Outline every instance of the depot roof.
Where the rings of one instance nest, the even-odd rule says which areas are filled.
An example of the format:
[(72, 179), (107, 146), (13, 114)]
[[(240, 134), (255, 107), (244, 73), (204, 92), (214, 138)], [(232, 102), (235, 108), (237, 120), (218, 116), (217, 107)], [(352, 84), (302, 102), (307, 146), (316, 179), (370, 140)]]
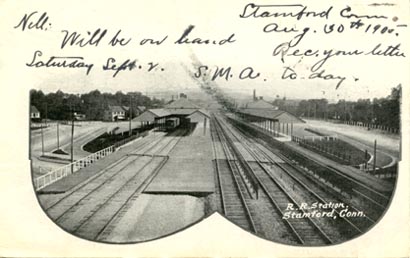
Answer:
[(262, 99), (259, 100), (257, 100), (250, 102), (246, 103), (245, 106), (246, 109), (265, 109), (276, 110), (279, 108)]
[(249, 115), (255, 117), (261, 118), (278, 121), (282, 123), (305, 123), (305, 121), (294, 115), (288, 112), (280, 110), (264, 109), (241, 109), (237, 111), (242, 114)]

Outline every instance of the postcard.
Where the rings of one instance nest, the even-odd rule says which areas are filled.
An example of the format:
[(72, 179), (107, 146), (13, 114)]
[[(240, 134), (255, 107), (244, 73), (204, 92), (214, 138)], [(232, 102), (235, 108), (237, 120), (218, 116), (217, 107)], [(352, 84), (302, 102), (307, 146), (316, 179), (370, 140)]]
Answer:
[(321, 1), (157, 1), (44, 1), (0, 1), (1, 37), (0, 77), (2, 93), (1, 179), (0, 256), (9, 257), (406, 257), (410, 255), (409, 156), (409, 44), (409, 1), (380, 2), (368, 1), (325, 2)]

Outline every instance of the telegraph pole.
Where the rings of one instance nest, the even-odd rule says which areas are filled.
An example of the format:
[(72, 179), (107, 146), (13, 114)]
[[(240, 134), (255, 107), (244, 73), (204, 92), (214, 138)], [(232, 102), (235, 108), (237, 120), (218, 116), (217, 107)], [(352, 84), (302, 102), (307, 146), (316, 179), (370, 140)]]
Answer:
[(70, 124), (72, 124), (71, 129), (71, 173), (73, 173), (73, 166), (74, 158), (73, 147), (74, 131), (74, 115), (72, 105), (70, 107), (71, 119), (72, 123)]
[(48, 118), (48, 113), (47, 115), (48, 111), (47, 108), (48, 110), (47, 101), (45, 104), (45, 122), (46, 128), (48, 126), (47, 122)]
[(374, 153), (373, 168), (373, 172), (375, 175), (376, 165), (376, 152), (377, 144), (377, 140), (375, 140), (374, 143)]
[(344, 104), (344, 120), (346, 123), (347, 119), (346, 106), (346, 102), (347, 101), (343, 100)]
[(58, 120), (56, 125), (57, 129), (57, 150), (61, 149), (60, 148), (59, 145), (60, 147), (59, 142), (59, 124)]
[(43, 123), (40, 124), (41, 133), (42, 147), (42, 157), (44, 154), (44, 136), (43, 127)]
[(132, 121), (131, 123), (132, 117), (132, 96), (130, 93), (129, 97), (130, 101), (129, 99), (130, 103), (129, 114), (129, 136), (133, 135), (132, 134)]

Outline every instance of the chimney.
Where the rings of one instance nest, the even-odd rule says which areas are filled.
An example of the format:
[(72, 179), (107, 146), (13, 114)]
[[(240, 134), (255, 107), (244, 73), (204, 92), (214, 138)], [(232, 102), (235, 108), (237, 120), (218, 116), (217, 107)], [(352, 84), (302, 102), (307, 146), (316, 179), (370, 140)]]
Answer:
[(253, 99), (255, 102), (256, 98), (256, 90), (254, 88), (253, 93)]

